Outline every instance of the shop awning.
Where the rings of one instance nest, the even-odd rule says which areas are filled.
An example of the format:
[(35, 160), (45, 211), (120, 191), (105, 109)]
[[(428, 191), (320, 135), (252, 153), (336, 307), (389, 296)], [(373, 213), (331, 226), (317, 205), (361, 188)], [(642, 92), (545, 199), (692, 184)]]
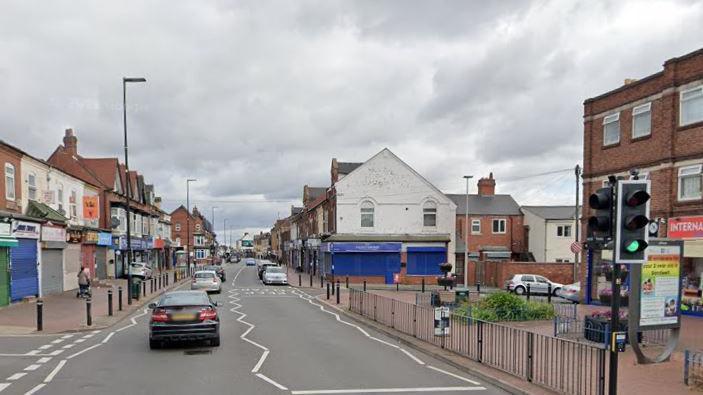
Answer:
[(18, 246), (18, 240), (13, 237), (0, 237), (0, 247), (14, 247)]

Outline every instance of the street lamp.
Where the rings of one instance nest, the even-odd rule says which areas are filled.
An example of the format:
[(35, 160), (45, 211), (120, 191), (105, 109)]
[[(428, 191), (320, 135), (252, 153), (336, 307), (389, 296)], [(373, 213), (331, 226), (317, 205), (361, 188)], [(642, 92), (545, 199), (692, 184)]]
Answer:
[(469, 223), (468, 225), (469, 217), (469, 180), (474, 177), (471, 175), (466, 175), (462, 177), (466, 179), (466, 195), (465, 218), (464, 241), (465, 245), (464, 258), (464, 287), (468, 289), (468, 252), (469, 246), (468, 241)]
[(127, 83), (141, 83), (146, 82), (146, 78), (133, 78), (123, 77), (123, 115), (124, 137), (124, 144), (126, 181), (127, 185), (126, 192), (126, 218), (127, 260), (128, 282), (128, 305), (132, 305), (132, 285), (131, 264), (132, 260), (131, 237), (131, 223), (130, 219), (131, 213), (130, 206), (131, 186), (129, 173), (128, 152), (127, 116), (126, 109), (126, 87)]
[[(213, 206), (212, 209), (212, 214), (211, 231), (213, 236), (212, 240), (211, 253), (213, 250), (212, 248), (216, 245), (215, 240), (215, 209), (219, 209), (218, 208), (217, 206)], [(212, 262), (213, 264), (215, 260), (215, 256), (213, 254), (212, 258)]]
[(191, 270), (190, 266), (191, 258), (190, 260), (191, 248), (191, 243), (190, 222), (190, 218), (191, 214), (190, 211), (189, 190), (189, 186), (191, 182), (197, 181), (197, 179), (186, 179), (187, 189), (187, 232), (186, 236), (187, 240), (187, 260), (188, 270)]

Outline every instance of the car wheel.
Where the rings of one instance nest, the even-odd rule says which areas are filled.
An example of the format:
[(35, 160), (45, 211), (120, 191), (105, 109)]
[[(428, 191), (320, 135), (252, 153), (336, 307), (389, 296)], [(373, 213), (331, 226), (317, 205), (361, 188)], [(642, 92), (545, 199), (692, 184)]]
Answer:
[(525, 288), (521, 286), (517, 286), (514, 290), (514, 293), (518, 295), (523, 295), (525, 292)]
[(163, 346), (162, 345), (160, 341), (150, 339), (149, 342), (149, 348), (153, 350), (154, 349), (159, 349)]
[(557, 288), (552, 291), (553, 296), (558, 296), (557, 293), (560, 289), (561, 288)]
[(214, 347), (219, 347), (220, 345), (220, 337), (218, 336), (217, 338), (210, 340), (210, 345)]

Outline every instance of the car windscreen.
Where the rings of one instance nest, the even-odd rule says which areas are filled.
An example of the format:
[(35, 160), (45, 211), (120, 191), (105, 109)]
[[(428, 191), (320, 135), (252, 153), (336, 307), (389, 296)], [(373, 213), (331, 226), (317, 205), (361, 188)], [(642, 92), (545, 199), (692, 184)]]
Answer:
[(283, 273), (283, 272), (282, 268), (273, 266), (270, 266), (266, 268), (266, 273)]
[(212, 278), (216, 275), (214, 273), (208, 272), (198, 272), (196, 273), (195, 274), (195, 278)]
[(206, 305), (210, 304), (209, 299), (205, 293), (195, 292), (190, 292), (186, 293), (179, 293), (165, 294), (159, 302), (159, 306), (169, 306), (192, 305)]

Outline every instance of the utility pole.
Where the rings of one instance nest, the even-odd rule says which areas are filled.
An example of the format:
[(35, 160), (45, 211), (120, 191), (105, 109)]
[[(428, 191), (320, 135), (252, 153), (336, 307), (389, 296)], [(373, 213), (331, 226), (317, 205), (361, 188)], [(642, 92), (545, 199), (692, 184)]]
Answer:
[(191, 259), (190, 254), (191, 256), (191, 244), (190, 221), (191, 214), (190, 210), (189, 189), (190, 182), (194, 182), (198, 180), (195, 179), (186, 179), (187, 189), (187, 232), (186, 236), (187, 240), (186, 244), (187, 248), (187, 260), (188, 270), (191, 271), (190, 265)]
[[(580, 242), (580, 225), (581, 227), (579, 206), (580, 198), (580, 183), (581, 169), (578, 163), (575, 167), (575, 180), (576, 184), (575, 205), (575, 211), (574, 215), (575, 221), (575, 242), (578, 243)], [(576, 252), (574, 262), (574, 283), (578, 282), (579, 278), (579, 265), (581, 252)]]
[(466, 180), (466, 195), (465, 218), (464, 235), (463, 240), (465, 244), (464, 259), (464, 288), (468, 288), (468, 254), (469, 246), (468, 242), (469, 226), (468, 222), (469, 220), (469, 180), (474, 176), (470, 175), (465, 175), (464, 177)]

